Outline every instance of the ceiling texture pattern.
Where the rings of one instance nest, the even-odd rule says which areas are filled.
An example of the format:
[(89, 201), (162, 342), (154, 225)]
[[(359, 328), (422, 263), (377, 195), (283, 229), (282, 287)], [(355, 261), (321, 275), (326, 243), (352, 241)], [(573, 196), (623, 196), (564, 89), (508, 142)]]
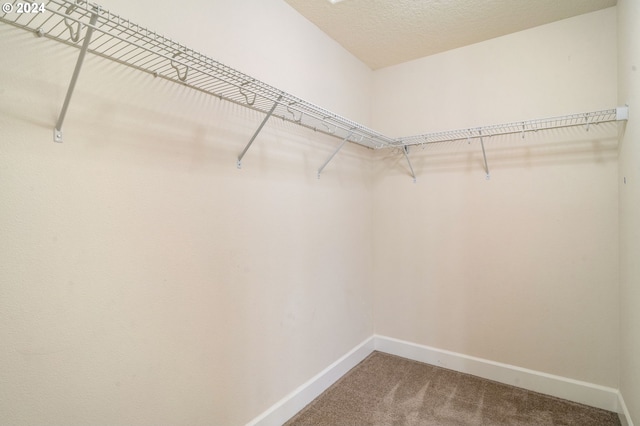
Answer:
[(616, 5), (616, 0), (345, 0), (333, 3), (328, 0), (284, 0), (291, 6), (358, 58), (374, 70), (460, 47), (545, 24)]

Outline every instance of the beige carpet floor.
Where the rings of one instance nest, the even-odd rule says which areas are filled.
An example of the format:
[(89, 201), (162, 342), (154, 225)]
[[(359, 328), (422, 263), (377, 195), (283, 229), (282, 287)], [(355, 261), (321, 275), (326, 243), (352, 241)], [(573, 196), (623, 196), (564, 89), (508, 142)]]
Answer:
[(311, 425), (316, 426), (413, 425), (456, 426), (479, 425), (562, 425), (599, 426), (620, 425), (617, 414), (530, 391), (379, 352), (374, 352), (285, 424), (291, 426)]

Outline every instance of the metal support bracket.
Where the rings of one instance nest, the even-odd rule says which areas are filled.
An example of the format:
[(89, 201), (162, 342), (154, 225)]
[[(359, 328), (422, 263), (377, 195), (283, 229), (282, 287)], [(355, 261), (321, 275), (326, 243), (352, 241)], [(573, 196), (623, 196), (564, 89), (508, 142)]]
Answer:
[(483, 140), (482, 133), (483, 132), (479, 131), (479, 136), (482, 149), (483, 156), (485, 169), (486, 175), (486, 179), (489, 180), (490, 178), (490, 174), (488, 166), (486, 154), (484, 145)]
[(83, 62), (91, 40), (93, 29), (98, 17), (98, 12), (92, 14), (90, 20), (79, 55), (68, 89), (63, 105), (54, 130), (54, 142), (61, 143), (63, 140), (62, 127), (71, 98), (76, 85)]
[(413, 182), (416, 183), (416, 176), (409, 157), (409, 149), (408, 145), (404, 145), (402, 149), (402, 151), (407, 161), (413, 178)]
[(342, 141), (336, 149), (328, 158), (318, 170), (317, 174), (317, 178), (320, 179), (320, 176), (323, 170), (328, 164), (342, 148), (346, 143), (351, 136), (352, 136), (353, 132), (350, 132)]
[(283, 95), (280, 95), (271, 108), (257, 129), (244, 149), (238, 157), (237, 162), (237, 168), (240, 169), (242, 168), (242, 159), (264, 126), (275, 110), (281, 99)]

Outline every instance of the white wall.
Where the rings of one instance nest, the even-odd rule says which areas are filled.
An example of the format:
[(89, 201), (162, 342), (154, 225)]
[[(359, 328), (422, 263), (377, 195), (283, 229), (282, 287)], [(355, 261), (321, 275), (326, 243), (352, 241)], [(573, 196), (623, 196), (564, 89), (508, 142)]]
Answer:
[(238, 2), (223, 0), (210, 2), (195, 0), (182, 1), (179, 5), (161, 5), (149, 0), (134, 2), (123, 0), (109, 0), (102, 3), (105, 7), (133, 21), (149, 27), (221, 62), (306, 100), (367, 125), (370, 121), (371, 89), (371, 72), (368, 68), (289, 6), (276, 1), (247, 0)]
[[(52, 424), (79, 425), (244, 424), (372, 334), (371, 269), (371, 189), (368, 150), (348, 146), (329, 165), (319, 181), (315, 172), (339, 141), (275, 120), (270, 121), (245, 157), (240, 171), (234, 161), (264, 116), (88, 55), (67, 117), (63, 144), (52, 143), (52, 130), (79, 51), (0, 24), (0, 199), (0, 411), (3, 425)], [(196, 47), (212, 56), (363, 122), (369, 120), (370, 71), (279, 0), (162, 3), (111, 1), (104, 6)], [(327, 91), (327, 83), (341, 90)]]
[(640, 82), (640, 3), (633, 0), (618, 0), (618, 52), (619, 104), (629, 104), (629, 120), (621, 135), (619, 157), (620, 231), (620, 276), (621, 324), (621, 348), (620, 389), (635, 424), (640, 424), (640, 355), (640, 279), (640, 204), (640, 148), (638, 144), (640, 137)]
[[(440, 144), (410, 151), (419, 181), (413, 185), (405, 159), (399, 154), (380, 153), (374, 193), (374, 227), (375, 333), (614, 388), (618, 387), (618, 291), (617, 134), (615, 124), (550, 132), (489, 138), (485, 142), (491, 179), (486, 181), (479, 141)], [(400, 136), (616, 107), (616, 8), (610, 8), (392, 67), (375, 72), (373, 121), (381, 131)]]
[[(0, 411), (10, 424), (244, 424), (372, 334), (380, 334), (618, 388), (618, 355), (622, 351), (622, 391), (637, 419), (637, 361), (630, 355), (638, 351), (633, 239), (624, 237), (636, 229), (631, 179), (624, 187), (618, 179), (616, 125), (571, 130), (486, 141), (492, 180), (485, 181), (479, 143), (447, 144), (411, 152), (419, 181), (413, 185), (402, 155), (381, 152), (373, 165), (371, 152), (348, 145), (330, 164), (319, 182), (314, 174), (339, 141), (274, 120), (269, 122), (237, 171), (234, 161), (263, 116), (89, 56), (65, 123), (65, 143), (55, 145), (50, 138), (78, 51), (1, 25), (0, 38), (0, 172)], [(630, 89), (616, 94), (616, 10), (611, 8), (373, 73), (279, 0), (226, 0), (172, 4), (107, 0), (102, 5), (282, 89), (395, 136), (612, 107), (635, 93)], [(637, 170), (630, 126), (620, 148), (625, 157), (619, 174), (630, 178)], [(621, 55), (632, 65), (633, 36), (626, 36)], [(617, 12), (629, 34), (639, 14)], [(621, 336), (617, 335), (621, 299), (623, 312)], [(620, 1), (622, 9), (632, 11), (631, 2)], [(632, 88), (632, 74), (620, 77)], [(618, 271), (624, 284), (618, 298)], [(622, 209), (618, 220), (618, 187)]]

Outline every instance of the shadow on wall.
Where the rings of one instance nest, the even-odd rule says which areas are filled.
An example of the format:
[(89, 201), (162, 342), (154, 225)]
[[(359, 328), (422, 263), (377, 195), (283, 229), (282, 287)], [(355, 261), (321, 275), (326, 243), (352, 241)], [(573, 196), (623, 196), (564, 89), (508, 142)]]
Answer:
[[(618, 127), (625, 125), (611, 122), (593, 126), (588, 132), (582, 127), (576, 127), (546, 130), (521, 136), (516, 134), (510, 135), (490, 136), (483, 138), (488, 166), (490, 174), (501, 170), (577, 164), (593, 164), (613, 162), (617, 161), (618, 149)], [(435, 173), (450, 172), (476, 173), (480, 176), (485, 175), (485, 165), (480, 139), (471, 139), (418, 145), (409, 147), (409, 157), (417, 177)], [(378, 157), (379, 161), (376, 176), (380, 177), (405, 175), (411, 179), (411, 172), (404, 156), (400, 150), (382, 151)]]
[[(3, 92), (6, 102), (0, 103), (0, 111), (7, 122), (19, 126), (38, 128), (39, 135), (20, 145), (14, 144), (15, 149), (30, 149), (29, 143), (50, 145), (50, 149), (57, 152), (78, 148), (86, 161), (100, 162), (109, 157), (114, 161), (132, 166), (183, 172), (202, 170), (215, 174), (230, 173), (234, 176), (259, 177), (269, 176), (279, 180), (303, 178), (308, 184), (317, 182), (317, 170), (337, 147), (341, 140), (273, 118), (268, 121), (243, 159), (244, 166), (241, 174), (237, 173), (236, 160), (264, 118), (263, 114), (176, 84), (141, 73), (118, 78), (127, 69), (99, 58), (93, 58), (85, 64), (82, 76), (73, 95), (63, 128), (64, 143), (55, 150), (52, 135), (64, 98), (68, 76), (65, 71), (33, 82), (33, 76), (9, 72), (0, 74), (10, 83)], [(371, 157), (371, 150), (349, 144), (333, 159), (323, 175), (323, 179), (335, 179), (344, 184), (358, 180)]]

